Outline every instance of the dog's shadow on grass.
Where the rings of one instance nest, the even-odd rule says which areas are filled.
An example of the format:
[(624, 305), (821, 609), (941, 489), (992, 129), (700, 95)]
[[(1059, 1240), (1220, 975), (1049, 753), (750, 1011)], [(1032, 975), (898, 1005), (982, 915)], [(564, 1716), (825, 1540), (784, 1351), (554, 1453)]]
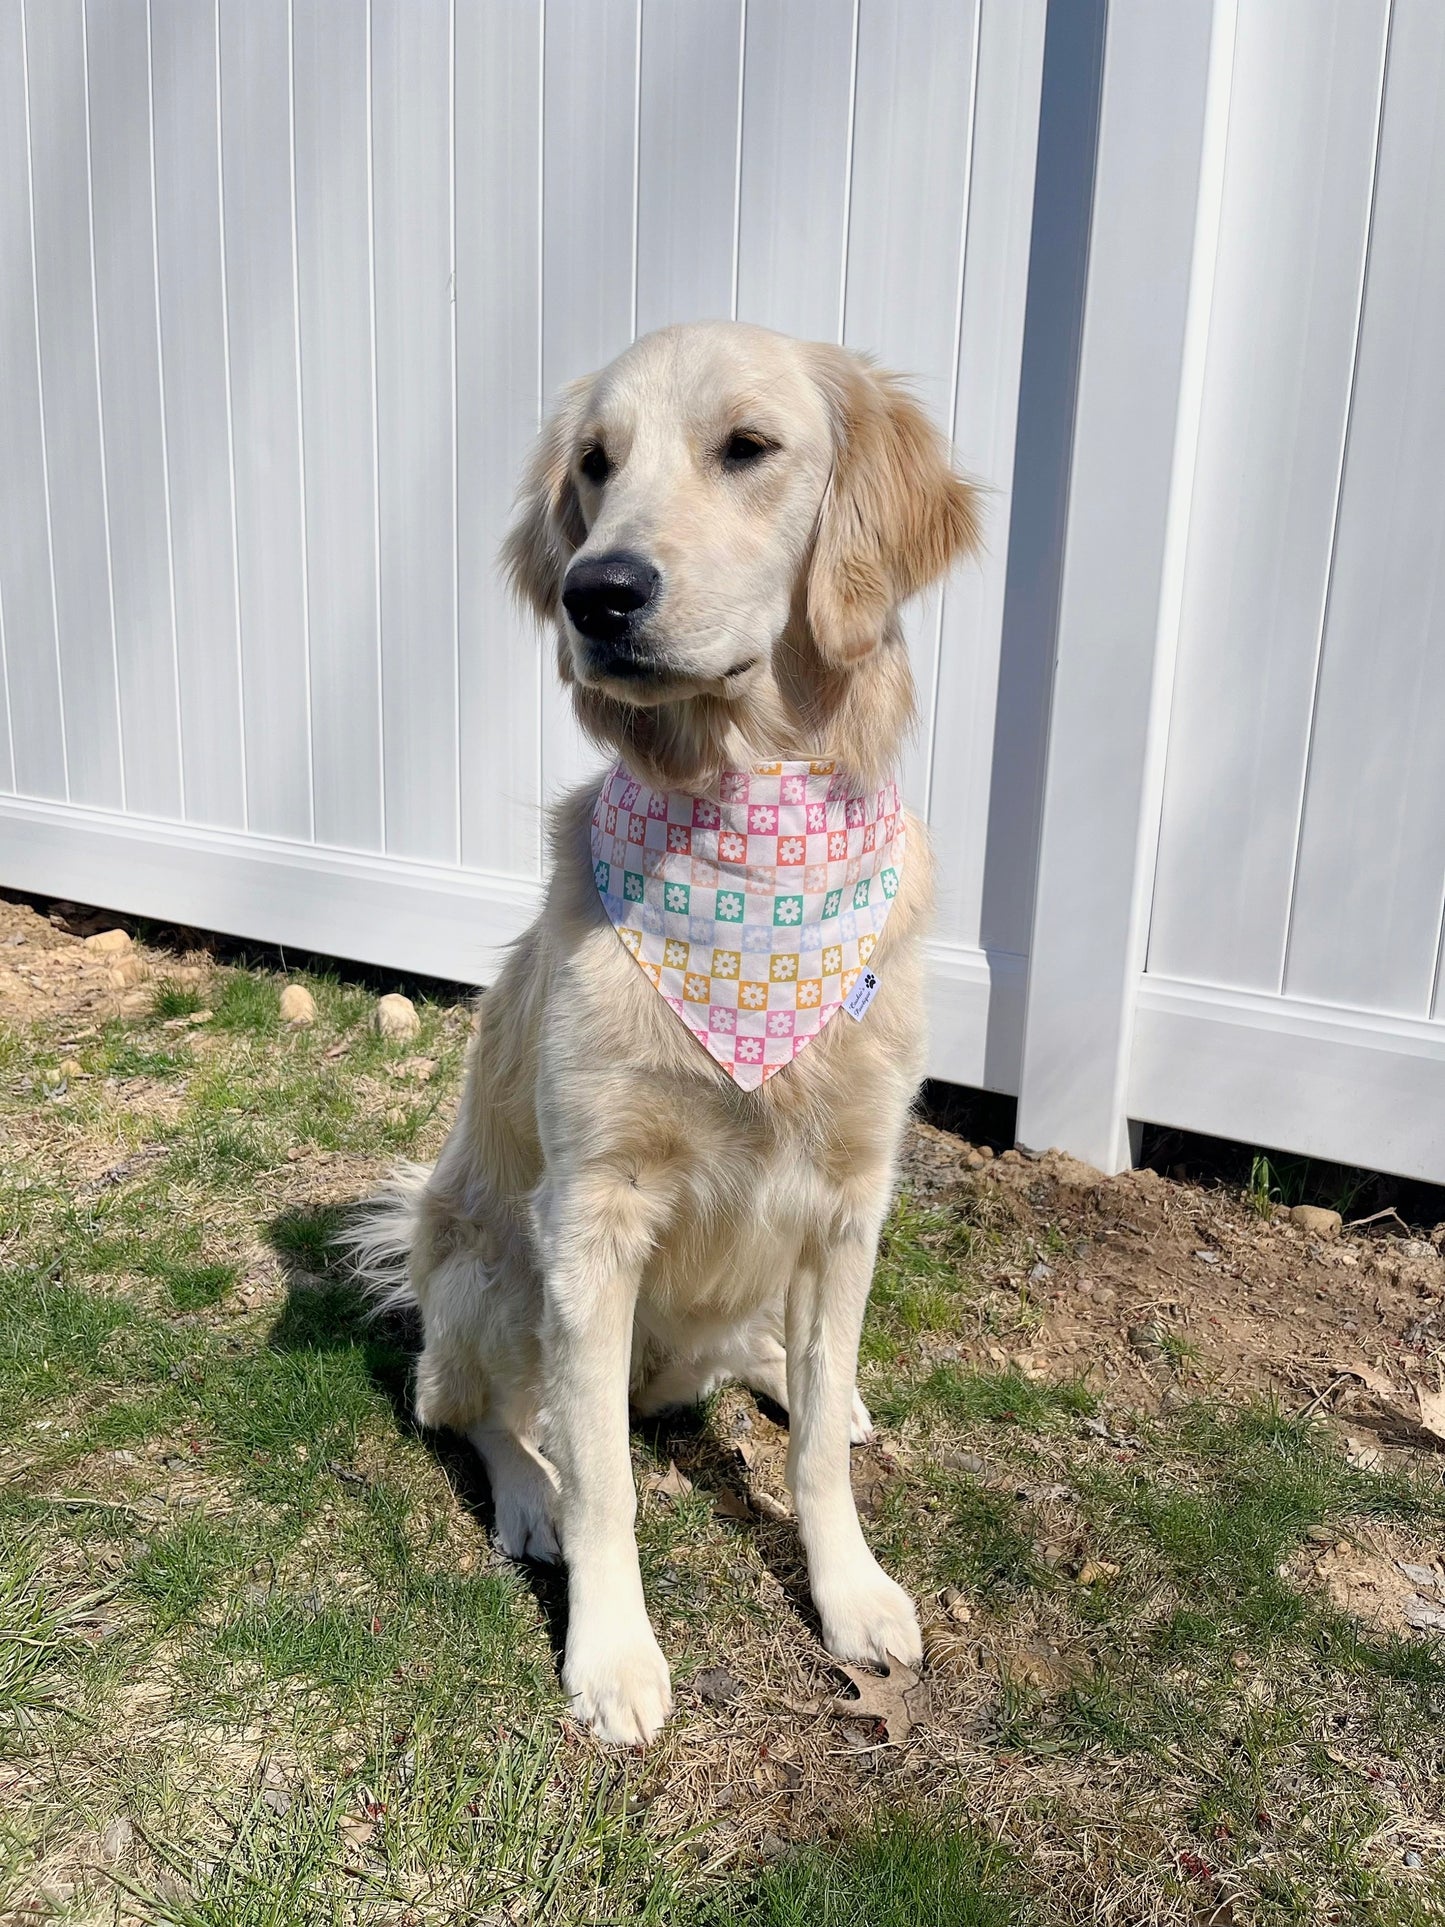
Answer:
[[(421, 1339), (420, 1318), (413, 1312), (376, 1312), (357, 1283), (341, 1240), (356, 1206), (324, 1205), (289, 1209), (266, 1226), (266, 1236), (283, 1269), (288, 1295), (267, 1340), (274, 1351), (358, 1354), (373, 1385), (386, 1399), (398, 1435), (421, 1445), (440, 1468), (456, 1498), (474, 1522), (489, 1550), (496, 1517), (485, 1467), (467, 1440), (455, 1432), (419, 1427), (412, 1413), (412, 1382)], [(519, 1567), (535, 1596), (558, 1664), (565, 1644), (566, 1588), (564, 1568), (527, 1561)]]
[[(698, 1492), (711, 1496), (719, 1524), (726, 1535), (749, 1541), (799, 1617), (821, 1646), (821, 1629), (808, 1582), (805, 1558), (796, 1523), (792, 1518), (771, 1518), (756, 1512), (748, 1496), (749, 1480), (737, 1443), (719, 1430), (709, 1401), (701, 1405), (670, 1408), (653, 1417), (633, 1419), (633, 1435), (643, 1441), (661, 1469), (673, 1463)], [(753, 1394), (761, 1418), (771, 1426), (787, 1431), (787, 1413), (760, 1394)]]
[[(413, 1312), (377, 1312), (359, 1287), (344, 1250), (344, 1232), (356, 1206), (326, 1204), (288, 1209), (270, 1222), (265, 1233), (286, 1277), (287, 1296), (267, 1341), (275, 1351), (359, 1355), (372, 1384), (386, 1399), (398, 1434), (423, 1446), (439, 1467), (490, 1548), (495, 1516), (491, 1490), (483, 1465), (468, 1440), (455, 1432), (419, 1427), (412, 1412), (412, 1380), (421, 1338), (420, 1318)], [(728, 1521), (733, 1530), (752, 1536), (760, 1556), (806, 1624), (818, 1632), (800, 1544), (793, 1524), (746, 1517), (745, 1485), (734, 1449), (714, 1431), (705, 1407), (687, 1407), (635, 1422), (635, 1430), (662, 1467), (673, 1461), (697, 1489), (732, 1495), (743, 1515)], [(536, 1599), (558, 1665), (565, 1649), (566, 1581), (563, 1566), (526, 1562), (520, 1566)], [(783, 1414), (761, 1400), (764, 1415), (786, 1422)]]

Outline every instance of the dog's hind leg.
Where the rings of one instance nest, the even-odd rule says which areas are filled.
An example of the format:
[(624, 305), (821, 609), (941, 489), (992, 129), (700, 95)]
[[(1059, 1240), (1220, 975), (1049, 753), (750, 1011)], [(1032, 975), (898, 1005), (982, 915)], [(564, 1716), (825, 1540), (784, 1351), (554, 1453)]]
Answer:
[(551, 1465), (526, 1438), (501, 1423), (480, 1423), (469, 1428), (467, 1436), (486, 1467), (495, 1509), (495, 1535), (497, 1547), (509, 1558), (555, 1564), (561, 1557), (554, 1515), (557, 1481)]
[[(735, 1378), (788, 1413), (789, 1407), (786, 1351), (773, 1330), (752, 1325), (739, 1334), (729, 1352), (726, 1374)], [(854, 1385), (850, 1417), (849, 1443), (855, 1446), (869, 1443), (875, 1435), (871, 1415)]]
[(668, 1410), (682, 1409), (698, 1404), (734, 1374), (712, 1358), (697, 1360), (682, 1357), (667, 1360), (643, 1385), (632, 1400), (633, 1410), (639, 1418), (650, 1418)]
[[(785, 1348), (773, 1332), (753, 1324), (742, 1329), (725, 1346), (698, 1359), (674, 1358), (667, 1361), (645, 1382), (632, 1401), (637, 1416), (647, 1419), (667, 1410), (696, 1405), (724, 1383), (734, 1379), (787, 1413), (789, 1407)], [(870, 1413), (854, 1386), (850, 1419), (850, 1445), (868, 1444), (875, 1435)]]

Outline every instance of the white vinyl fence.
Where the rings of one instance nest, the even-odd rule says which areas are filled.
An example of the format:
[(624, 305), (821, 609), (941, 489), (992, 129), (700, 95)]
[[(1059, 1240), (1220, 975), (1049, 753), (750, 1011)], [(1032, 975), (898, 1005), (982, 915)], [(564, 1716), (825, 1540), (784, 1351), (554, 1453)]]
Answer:
[(904, 777), (940, 856), (932, 1015), (934, 1074), (1020, 1095), (1020, 1135), (1118, 1167), (1143, 1119), (1445, 1179), (1445, 1002), (1437, 979), (1445, 888), (1445, 355), (1445, 11), (1436, 0), (457, 0), (453, 0), (0, 0), (0, 883), (483, 984), (539, 899), (545, 804), (590, 766), (535, 636), (506, 603), (493, 563), (516, 475), (548, 395), (660, 322), (726, 314), (865, 348), (910, 374), (991, 496), (987, 556), (910, 612), (923, 719)]

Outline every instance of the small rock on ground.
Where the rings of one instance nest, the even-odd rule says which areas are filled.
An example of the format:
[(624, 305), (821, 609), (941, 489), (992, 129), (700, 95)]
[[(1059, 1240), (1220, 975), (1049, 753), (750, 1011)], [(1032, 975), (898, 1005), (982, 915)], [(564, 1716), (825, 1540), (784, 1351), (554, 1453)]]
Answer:
[(113, 928), (94, 933), (83, 940), (85, 947), (93, 953), (106, 954), (114, 954), (129, 950), (132, 946), (132, 941), (128, 933), (122, 929)]
[(314, 998), (308, 989), (298, 984), (289, 984), (283, 990), (280, 997), (279, 1010), (282, 1021), (298, 1027), (310, 1026), (316, 1022), (317, 1008)]
[(420, 1029), (420, 1019), (410, 998), (394, 992), (379, 999), (374, 1016), (375, 1029), (385, 1038), (408, 1039), (416, 1036)]
[(1326, 1238), (1332, 1238), (1338, 1235), (1343, 1224), (1340, 1212), (1312, 1205), (1298, 1205), (1291, 1209), (1289, 1215), (1292, 1222), (1309, 1235)]

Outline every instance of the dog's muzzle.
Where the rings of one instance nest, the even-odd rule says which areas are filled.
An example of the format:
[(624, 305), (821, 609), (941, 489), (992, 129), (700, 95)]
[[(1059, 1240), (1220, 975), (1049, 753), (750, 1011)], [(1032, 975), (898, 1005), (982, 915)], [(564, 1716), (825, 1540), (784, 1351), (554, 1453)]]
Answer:
[(644, 621), (657, 596), (661, 581), (657, 568), (636, 553), (615, 551), (574, 561), (563, 582), (562, 601), (570, 622), (588, 646), (588, 665), (598, 674), (622, 677), (649, 675), (659, 667), (655, 651), (642, 634)]

